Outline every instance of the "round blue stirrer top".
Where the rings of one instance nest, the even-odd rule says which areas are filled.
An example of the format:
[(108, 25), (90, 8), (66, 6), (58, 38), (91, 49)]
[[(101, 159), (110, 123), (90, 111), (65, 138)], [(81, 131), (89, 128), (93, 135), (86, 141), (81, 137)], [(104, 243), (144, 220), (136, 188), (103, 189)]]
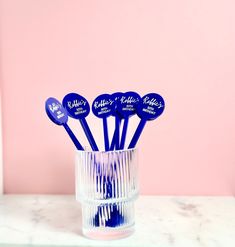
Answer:
[(155, 119), (163, 113), (165, 107), (165, 103), (163, 97), (158, 94), (154, 93), (150, 93), (144, 96), (143, 96), (140, 102), (137, 107), (137, 113), (140, 118), (148, 121), (149, 120), (153, 120)]
[(68, 122), (68, 116), (66, 111), (64, 108), (58, 100), (52, 97), (49, 98), (48, 98), (45, 104), (45, 109), (48, 116), (51, 120), (53, 122), (58, 125), (62, 125)]
[(92, 106), (92, 110), (95, 116), (96, 116), (99, 118), (106, 118), (115, 113), (115, 101), (112, 96), (113, 95), (106, 94), (102, 94), (97, 97), (96, 98), (93, 102)]
[(68, 93), (64, 98), (62, 102), (67, 111), (69, 116), (76, 119), (83, 119), (88, 116), (88, 115), (90, 111), (90, 107), (88, 101), (82, 96), (76, 93)]

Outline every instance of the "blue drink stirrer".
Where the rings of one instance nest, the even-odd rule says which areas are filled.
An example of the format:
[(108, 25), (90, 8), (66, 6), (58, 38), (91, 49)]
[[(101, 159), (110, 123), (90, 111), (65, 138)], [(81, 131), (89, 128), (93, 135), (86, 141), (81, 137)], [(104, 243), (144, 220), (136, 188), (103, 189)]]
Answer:
[(115, 101), (111, 95), (107, 94), (101, 94), (103, 95), (99, 95), (93, 102), (92, 106), (92, 110), (95, 116), (96, 116), (103, 119), (103, 129), (104, 137), (105, 151), (109, 151), (109, 138), (108, 134), (107, 117), (108, 117), (114, 113), (115, 109)]
[[(115, 104), (114, 99), (111, 95), (107, 94), (102, 94), (97, 97), (93, 102), (92, 106), (92, 110), (95, 116), (96, 116), (103, 119), (103, 131), (104, 135), (105, 151), (109, 151), (109, 141), (108, 134), (107, 117), (113, 114), (114, 114), (115, 108)], [(110, 213), (110, 217), (106, 222), (105, 220), (105, 225), (110, 227), (114, 227), (120, 224), (124, 221), (124, 219), (121, 213), (120, 213), (116, 204), (114, 204), (113, 207), (112, 211)], [(113, 194), (112, 193), (112, 188), (113, 184), (112, 183), (112, 179), (110, 175), (105, 176), (105, 174), (97, 174), (97, 177), (102, 177), (103, 175), (103, 182), (102, 187), (107, 189), (106, 198), (104, 199), (111, 198), (112, 198)], [(100, 226), (100, 216), (105, 209), (103, 204), (99, 205), (97, 209), (98, 209), (93, 219), (93, 222), (95, 226)], [(99, 170), (100, 164), (96, 162), (96, 169)]]
[[(118, 110), (115, 110), (115, 111), (113, 115), (114, 117), (115, 115), (115, 128), (113, 136), (110, 147), (110, 151), (114, 150), (114, 148), (119, 149), (120, 135), (120, 126), (122, 117), (120, 115), (117, 111)], [(124, 93), (118, 92), (114, 93), (113, 92), (112, 96), (115, 100), (115, 104), (118, 101), (123, 94)], [(117, 108), (117, 103), (115, 108), (115, 109)]]
[(68, 93), (64, 98), (62, 104), (63, 102), (63, 105), (67, 111), (69, 116), (75, 119), (77, 119), (79, 120), (82, 127), (88, 140), (93, 151), (98, 151), (98, 148), (91, 131), (85, 118), (87, 117), (90, 111), (90, 107), (88, 101), (82, 96), (78, 94), (74, 93)]
[(84, 150), (82, 146), (75, 136), (74, 134), (67, 124), (68, 118), (67, 112), (66, 111), (59, 101), (56, 99), (51, 97), (47, 99), (45, 105), (45, 109), (48, 116), (51, 120), (53, 122), (58, 125), (63, 125), (63, 126), (69, 135), (74, 144), (78, 150)]
[(141, 98), (138, 93), (132, 92), (125, 92), (117, 101), (117, 110), (120, 115), (124, 118), (124, 122), (122, 131), (121, 140), (119, 147), (119, 149), (124, 149), (127, 131), (128, 126), (129, 118), (130, 117), (136, 114), (136, 108)]
[(158, 117), (163, 113), (165, 107), (165, 103), (163, 98), (158, 94), (154, 93), (149, 93), (142, 97), (142, 98), (137, 108), (137, 113), (138, 115), (141, 119), (137, 128), (134, 134), (128, 147), (128, 149), (134, 148), (135, 147), (142, 132), (147, 121), (156, 119)]

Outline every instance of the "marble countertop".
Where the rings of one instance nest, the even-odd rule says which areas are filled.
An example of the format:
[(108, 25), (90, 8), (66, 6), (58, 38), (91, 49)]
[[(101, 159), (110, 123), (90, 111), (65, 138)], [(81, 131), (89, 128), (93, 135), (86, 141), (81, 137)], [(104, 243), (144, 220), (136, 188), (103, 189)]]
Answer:
[(135, 233), (129, 237), (121, 240), (105, 241), (90, 240), (82, 236), (81, 227), (81, 209), (80, 204), (76, 202), (74, 196), (52, 195), (4, 195), (0, 197), (0, 246), (8, 247), (31, 246), (100, 246), (108, 247), (115, 246), (138, 247), (143, 246), (150, 247), (154, 246), (167, 247), (235, 247), (235, 197), (198, 197), (140, 196), (136, 203), (136, 220)]

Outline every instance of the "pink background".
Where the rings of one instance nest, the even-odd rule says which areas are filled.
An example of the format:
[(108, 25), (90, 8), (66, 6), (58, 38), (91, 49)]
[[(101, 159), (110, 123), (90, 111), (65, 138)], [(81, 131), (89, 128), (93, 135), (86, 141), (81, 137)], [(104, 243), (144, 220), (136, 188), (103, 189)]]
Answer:
[[(199, 1), (180, 0), (176, 1), (122, 0), (118, 1), (102, 0), (0, 0), (1, 4), (0, 77), (3, 99), (4, 189), (5, 193), (74, 193), (74, 147), (62, 127), (55, 126), (49, 120), (44, 111), (44, 103), (47, 97), (53, 96), (61, 100), (66, 93), (74, 91), (84, 95), (91, 102), (99, 93), (134, 90), (142, 95), (152, 91), (161, 94), (166, 99), (166, 111), (158, 120), (148, 123), (139, 144), (140, 154), (140, 172), (141, 194), (231, 195), (235, 193), (235, 61), (235, 4), (233, 0), (217, 1), (213, 0)], [(102, 142), (101, 121), (89, 115), (88, 121), (101, 147)], [(70, 119), (69, 124), (84, 144), (85, 139), (78, 122)], [(138, 118), (132, 118), (129, 137), (138, 123)]]

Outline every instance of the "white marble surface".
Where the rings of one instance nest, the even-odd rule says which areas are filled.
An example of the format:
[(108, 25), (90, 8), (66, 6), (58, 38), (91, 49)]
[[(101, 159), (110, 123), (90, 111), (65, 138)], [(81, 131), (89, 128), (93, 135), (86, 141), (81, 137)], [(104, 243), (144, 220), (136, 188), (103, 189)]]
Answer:
[(100, 241), (90, 240), (83, 237), (81, 231), (81, 213), (80, 204), (76, 202), (74, 196), (18, 195), (4, 195), (0, 197), (0, 246), (8, 247), (13, 246), (82, 246), (136, 246), (140, 247), (144, 246), (149, 247), (153, 246), (168, 247), (235, 247), (235, 197), (177, 197), (155, 196), (141, 196), (136, 203), (136, 230), (133, 235), (125, 239), (109, 241)]

